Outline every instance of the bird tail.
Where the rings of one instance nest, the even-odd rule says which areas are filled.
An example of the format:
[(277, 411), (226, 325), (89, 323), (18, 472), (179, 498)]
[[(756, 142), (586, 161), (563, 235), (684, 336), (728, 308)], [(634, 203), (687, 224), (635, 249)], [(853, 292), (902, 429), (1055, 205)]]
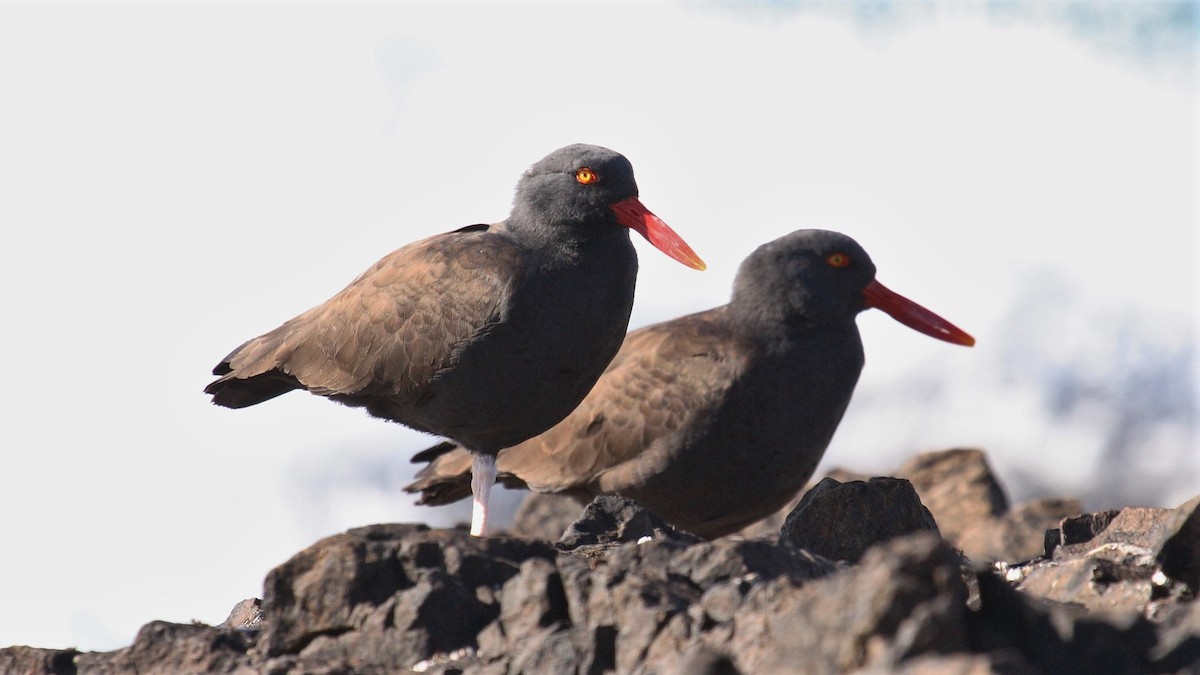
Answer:
[(243, 379), (229, 369), (227, 362), (223, 362), (214, 369), (214, 374), (223, 376), (204, 387), (204, 392), (212, 396), (212, 402), (217, 405), (236, 409), (251, 406), (271, 399), (293, 390), (303, 388), (302, 384), (294, 377), (277, 370), (273, 370)]
[(205, 387), (204, 392), (210, 395), (214, 404), (235, 409), (251, 406), (271, 399), (293, 390), (306, 387), (299, 380), (279, 367), (290, 355), (285, 338), (287, 323), (280, 329), (243, 343), (214, 367), (212, 374), (220, 377)]

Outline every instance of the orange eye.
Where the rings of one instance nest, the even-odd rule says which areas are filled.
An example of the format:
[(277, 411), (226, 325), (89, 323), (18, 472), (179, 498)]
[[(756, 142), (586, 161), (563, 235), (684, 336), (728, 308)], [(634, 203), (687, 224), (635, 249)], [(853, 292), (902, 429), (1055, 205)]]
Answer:
[(586, 185), (594, 183), (599, 180), (599, 176), (589, 168), (580, 168), (576, 173), (576, 178), (579, 183)]
[(834, 253), (827, 258), (827, 262), (831, 267), (838, 268), (843, 268), (850, 264), (851, 261), (849, 256), (843, 253)]

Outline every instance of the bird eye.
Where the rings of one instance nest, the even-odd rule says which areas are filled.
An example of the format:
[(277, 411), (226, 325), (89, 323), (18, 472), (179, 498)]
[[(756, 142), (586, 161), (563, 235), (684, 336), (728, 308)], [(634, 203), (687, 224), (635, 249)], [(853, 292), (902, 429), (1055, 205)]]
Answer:
[(585, 185), (592, 184), (599, 180), (599, 175), (589, 168), (584, 167), (578, 170), (575, 175), (578, 182)]
[(827, 262), (831, 267), (838, 268), (843, 268), (849, 265), (851, 261), (850, 257), (846, 254), (842, 253), (834, 253), (827, 258)]

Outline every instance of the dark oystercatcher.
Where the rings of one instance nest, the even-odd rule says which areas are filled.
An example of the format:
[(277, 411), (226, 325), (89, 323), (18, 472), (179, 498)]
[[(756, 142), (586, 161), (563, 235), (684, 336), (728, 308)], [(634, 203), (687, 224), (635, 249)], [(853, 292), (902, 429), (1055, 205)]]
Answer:
[[(508, 486), (569, 494), (584, 500), (601, 493), (616, 493), (638, 501), (675, 526), (710, 539), (731, 533), (784, 507), (807, 482), (823, 454), (849, 402), (864, 361), (855, 315), (869, 307), (879, 308), (907, 326), (947, 342), (970, 346), (975, 339), (938, 316), (889, 290), (875, 280), (875, 266), (865, 251), (852, 239), (838, 232), (802, 229), (757, 248), (739, 267), (730, 304), (633, 331), (584, 402), (551, 430), (498, 454), (499, 479)], [(406, 491), (421, 492), (420, 504), (444, 504), (464, 498), (471, 457), (449, 442), (419, 453), (412, 461), (429, 461)]]
[(473, 454), (471, 488), (475, 497), (472, 534), (487, 532), (487, 507), (498, 452), (547, 430), (566, 416), (582, 400), (618, 350), (626, 330), (634, 296), (638, 260), (628, 232), (633, 228), (673, 259), (700, 270), (705, 266), (687, 244), (639, 201), (631, 163), (622, 155), (598, 146), (578, 144), (559, 149), (534, 165), (519, 179), (511, 215), (499, 224), (470, 226), (410, 244), (386, 256), (331, 299), (237, 348), (212, 370), (219, 378), (204, 389), (217, 405), (242, 409), (298, 388), (418, 430), (450, 438)]

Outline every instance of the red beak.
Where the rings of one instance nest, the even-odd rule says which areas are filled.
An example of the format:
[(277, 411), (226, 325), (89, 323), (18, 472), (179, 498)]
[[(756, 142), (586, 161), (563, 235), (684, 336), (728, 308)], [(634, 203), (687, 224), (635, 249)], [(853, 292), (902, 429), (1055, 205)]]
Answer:
[(706, 265), (684, 240), (663, 221), (651, 212), (634, 196), (611, 205), (620, 224), (638, 232), (654, 246), (670, 257), (687, 266), (699, 270), (706, 270)]
[(936, 314), (912, 301), (888, 289), (873, 279), (863, 291), (867, 306), (880, 309), (908, 327), (935, 338), (952, 343), (969, 347), (975, 345), (975, 339), (971, 336)]

